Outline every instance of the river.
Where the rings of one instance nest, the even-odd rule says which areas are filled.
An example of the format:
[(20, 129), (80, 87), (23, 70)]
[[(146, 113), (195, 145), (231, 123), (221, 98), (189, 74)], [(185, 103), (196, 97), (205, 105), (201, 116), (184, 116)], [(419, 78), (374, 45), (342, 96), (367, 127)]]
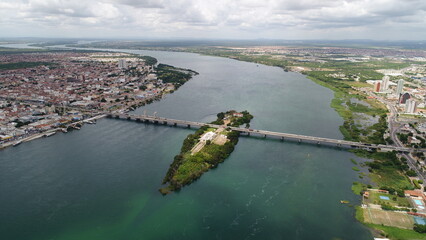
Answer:
[[(354, 209), (339, 202), (345, 199), (359, 205), (360, 197), (351, 193), (351, 184), (359, 179), (349, 158), (359, 159), (349, 152), (332, 148), (251, 137), (242, 137), (231, 156), (217, 168), (206, 173), (197, 181), (178, 192), (163, 196), (158, 192), (162, 180), (174, 156), (178, 154), (183, 140), (193, 129), (159, 126), (114, 119), (102, 119), (95, 125), (84, 125), (80, 131), (57, 134), (49, 138), (37, 140), (0, 151), (0, 235), (2, 239), (63, 240), (202, 239), (287, 239), (310, 240), (354, 239), (358, 240), (373, 239), (368, 230), (354, 218)], [(218, 112), (229, 110), (247, 110), (255, 116), (251, 124), (252, 128), (342, 139), (338, 127), (344, 122), (330, 106), (333, 92), (314, 83), (301, 74), (286, 72), (279, 68), (238, 61), (230, 59), (186, 53), (128, 50), (121, 50), (155, 57), (162, 63), (195, 70), (200, 73), (172, 94), (159, 101), (136, 110), (139, 114), (145, 110), (149, 113), (157, 112), (157, 116), (196, 121), (212, 121)]]

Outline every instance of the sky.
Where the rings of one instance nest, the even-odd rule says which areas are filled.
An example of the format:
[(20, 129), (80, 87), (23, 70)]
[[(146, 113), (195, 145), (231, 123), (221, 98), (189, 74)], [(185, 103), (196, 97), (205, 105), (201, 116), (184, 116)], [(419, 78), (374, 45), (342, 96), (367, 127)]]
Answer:
[(0, 0), (0, 37), (61, 37), (84, 38), (138, 38), (145, 39), (158, 38), (171, 39), (175, 38), (218, 39), (284, 39), (289, 40), (322, 39), (422, 40), (426, 40), (426, 0), (98, 0)]

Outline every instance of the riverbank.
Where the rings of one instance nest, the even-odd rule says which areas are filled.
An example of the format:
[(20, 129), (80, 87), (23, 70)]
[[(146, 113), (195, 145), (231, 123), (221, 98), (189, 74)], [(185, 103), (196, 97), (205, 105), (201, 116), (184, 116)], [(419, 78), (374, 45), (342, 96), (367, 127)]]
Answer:
[(0, 150), (8, 147), (15, 146), (16, 146), (22, 143), (27, 142), (38, 139), (44, 137), (49, 137), (57, 133), (58, 132), (66, 132), (68, 128), (71, 128), (72, 126), (79, 125), (81, 126), (89, 122), (95, 123), (97, 119), (98, 120), (107, 116), (108, 115), (102, 114), (101, 114), (89, 118), (71, 123), (66, 125), (62, 128), (57, 128), (38, 133), (32, 134), (29, 136), (11, 141), (8, 142), (3, 144), (0, 144)]
[[(27, 62), (28, 54), (25, 49), (9, 49), (9, 51), (0, 51), (3, 60), (11, 64), (2, 64), (2, 80), (5, 84), (0, 102), (2, 106), (3, 119), (0, 124), (2, 129), (0, 145), (0, 149), (13, 146), (45, 136), (50, 136), (59, 130), (66, 132), (71, 127), (78, 129), (89, 119), (103, 113), (133, 111), (140, 107), (158, 100), (162, 99), (165, 94), (172, 93), (198, 73), (189, 69), (178, 68), (170, 65), (159, 64), (156, 58), (135, 54), (92, 51), (81, 55), (81, 50), (69, 50), (59, 53), (55, 50), (35, 51), (31, 62)], [(43, 84), (39, 89), (50, 88), (50, 93), (40, 92), (38, 88), (30, 95), (25, 89), (33, 87), (19, 78), (34, 79), (33, 84)], [(87, 71), (83, 76), (77, 70), (84, 67)], [(34, 96), (44, 96), (42, 101), (34, 100)], [(85, 81), (85, 87), (81, 88), (79, 84), (72, 83)], [(80, 76), (77, 78), (63, 78), (64, 75), (73, 76)], [(60, 88), (55, 81), (64, 81)], [(48, 54), (55, 53), (53, 58)], [(50, 76), (47, 80), (44, 76)], [(10, 91), (15, 95), (9, 95)], [(9, 77), (16, 75), (20, 77)]]
[[(352, 154), (330, 148), (241, 136), (233, 153), (216, 169), (211, 169), (202, 175), (201, 179), (175, 193), (164, 197), (157, 191), (174, 156), (179, 153), (184, 139), (196, 130), (121, 121), (99, 120), (97, 124), (68, 135), (59, 134), (24, 146), (0, 151), (0, 168), (3, 181), (1, 202), (4, 209), (0, 218), (4, 222), (2, 236), (9, 239), (127, 239), (138, 239), (141, 235), (146, 239), (184, 239), (190, 237), (208, 240), (213, 239), (269, 239), (272, 232), (276, 238), (308, 240), (318, 238), (325, 239), (372, 240), (368, 230), (352, 218), (352, 211), (340, 203), (342, 198), (356, 204), (358, 197), (351, 194), (348, 188), (356, 175), (351, 169), (351, 162), (341, 160), (350, 158)], [(152, 56), (169, 65), (196, 70), (200, 75), (189, 81), (176, 92), (137, 110), (134, 114), (141, 114), (145, 111), (169, 118), (208, 122), (216, 119), (216, 113), (232, 108), (246, 110), (257, 117), (249, 123), (255, 128), (297, 133), (314, 133), (318, 136), (337, 138), (341, 136), (337, 126), (343, 121), (329, 106), (333, 92), (316, 84), (299, 74), (287, 73), (277, 68), (221, 58), (201, 56), (197, 54), (133, 51)]]
[[(334, 97), (330, 105), (344, 120), (344, 124), (338, 128), (343, 135), (345, 140), (360, 141), (368, 143), (383, 144), (391, 143), (389, 138), (385, 139), (384, 136), (388, 131), (387, 118), (388, 110), (384, 104), (376, 100), (370, 98), (357, 89), (363, 87), (369, 87), (371, 86), (362, 81), (371, 77), (381, 78), (382, 75), (375, 72), (370, 67), (367, 72), (359, 69), (363, 74), (357, 81), (353, 80), (344, 80), (335, 76), (345, 72), (350, 72), (351, 64), (340, 64), (340, 68), (343, 65), (344, 69), (339, 68), (334, 70), (328, 66), (328, 69), (312, 69), (312, 63), (296, 63), (304, 67), (298, 68), (294, 67), (294, 63), (277, 59), (273, 59), (263, 56), (255, 56), (241, 55), (234, 52), (231, 54), (227, 54), (210, 51), (200, 51), (188, 50), (192, 52), (208, 55), (225, 57), (243, 61), (251, 62), (280, 67), (285, 71), (293, 71), (300, 72), (316, 83), (329, 89), (334, 92)], [(401, 191), (414, 188), (413, 184), (407, 176), (408, 167), (407, 162), (395, 153), (380, 153), (364, 151), (353, 151), (356, 155), (364, 158), (374, 160), (361, 166), (369, 168), (369, 176), (376, 188), (380, 188), (395, 189)], [(378, 227), (375, 225), (360, 221), (371, 229), (373, 234), (379, 236), (387, 235), (395, 239), (418, 239), (414, 237), (422, 235), (412, 230), (403, 229), (388, 227)], [(365, 173), (359, 173), (360, 179), (364, 178)], [(377, 69), (383, 66), (378, 64)], [(358, 64), (353, 65), (359, 68)], [(400, 235), (397, 230), (401, 230)]]

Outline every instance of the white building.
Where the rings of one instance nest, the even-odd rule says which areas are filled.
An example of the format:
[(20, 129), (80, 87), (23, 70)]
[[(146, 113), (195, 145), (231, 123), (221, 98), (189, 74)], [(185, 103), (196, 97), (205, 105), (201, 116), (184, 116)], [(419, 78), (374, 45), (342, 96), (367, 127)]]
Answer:
[(120, 59), (118, 62), (118, 67), (122, 69), (128, 68), (127, 67), (127, 63), (125, 59)]
[(401, 80), (398, 80), (398, 82), (396, 90), (396, 95), (399, 97), (402, 92), (404, 84), (404, 80), (403, 79), (399, 79)]
[(389, 69), (382, 69), (377, 71), (385, 75), (395, 76), (399, 76), (403, 75), (403, 70)]
[(210, 131), (210, 132), (205, 133), (200, 139), (202, 141), (206, 141), (210, 140), (211, 141), (216, 135), (216, 133)]
[(382, 80), (381, 91), (383, 92), (387, 90), (389, 86), (389, 81), (390, 77), (388, 76), (384, 76)]
[(409, 99), (406, 101), (405, 112), (406, 113), (412, 114), (415, 113), (417, 105), (417, 102), (416, 101), (412, 99)]

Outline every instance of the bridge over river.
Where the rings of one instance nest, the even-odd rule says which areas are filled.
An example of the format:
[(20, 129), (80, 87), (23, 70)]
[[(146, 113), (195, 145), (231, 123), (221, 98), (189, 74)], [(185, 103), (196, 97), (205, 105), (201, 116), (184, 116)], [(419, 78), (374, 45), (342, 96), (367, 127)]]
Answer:
[[(321, 144), (340, 147), (371, 150), (373, 149), (385, 151), (412, 152), (418, 151), (422, 152), (426, 152), (426, 149), (419, 149), (379, 144), (372, 144), (342, 140), (319, 137), (310, 136), (278, 132), (237, 127), (228, 127), (232, 130), (251, 136), (271, 137), (279, 139), (321, 145)], [(220, 125), (198, 122), (165, 118), (156, 116), (125, 114), (118, 114), (110, 113), (107, 117), (112, 118), (130, 120), (141, 122), (168, 125), (189, 127), (198, 127), (207, 126), (217, 128), (221, 127)]]

